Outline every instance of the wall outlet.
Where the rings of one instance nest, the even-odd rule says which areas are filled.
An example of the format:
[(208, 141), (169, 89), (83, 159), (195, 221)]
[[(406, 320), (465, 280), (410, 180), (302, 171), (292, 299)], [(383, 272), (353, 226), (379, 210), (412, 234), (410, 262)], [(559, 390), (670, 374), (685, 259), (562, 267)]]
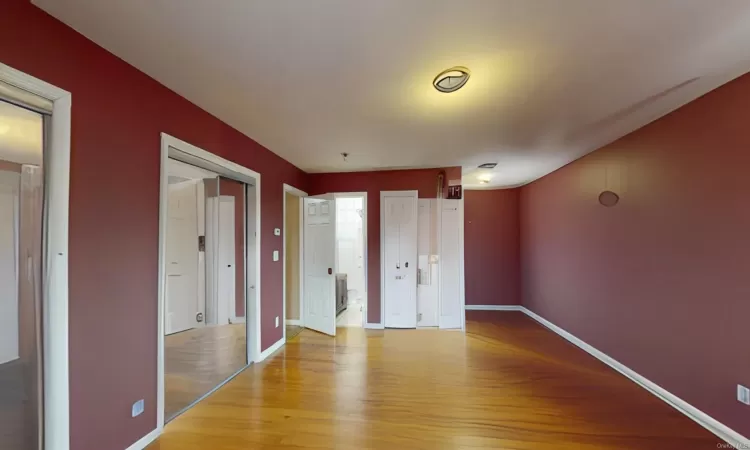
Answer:
[(281, 229), (279, 228), (275, 228), (274, 231), (274, 235), (276, 236), (280, 236), (281, 234)]
[(144, 400), (142, 399), (134, 403), (132, 406), (131, 416), (136, 417), (140, 415), (144, 412), (145, 404)]
[(278, 250), (274, 250), (273, 253), (273, 260), (274, 262), (279, 261), (279, 252)]
[(275, 319), (275, 327), (279, 328), (279, 316), (276, 316)]
[(737, 389), (737, 399), (738, 401), (747, 405), (750, 405), (750, 389), (744, 386), (738, 384)]

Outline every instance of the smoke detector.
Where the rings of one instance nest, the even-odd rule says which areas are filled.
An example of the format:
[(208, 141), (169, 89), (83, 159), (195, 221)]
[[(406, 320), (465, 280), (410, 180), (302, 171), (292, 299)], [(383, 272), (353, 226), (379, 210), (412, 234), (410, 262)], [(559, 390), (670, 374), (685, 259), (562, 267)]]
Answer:
[(464, 67), (457, 66), (446, 70), (437, 75), (433, 81), (433, 86), (439, 91), (445, 93), (452, 93), (462, 88), (466, 83), (470, 77), (470, 73), (468, 69)]

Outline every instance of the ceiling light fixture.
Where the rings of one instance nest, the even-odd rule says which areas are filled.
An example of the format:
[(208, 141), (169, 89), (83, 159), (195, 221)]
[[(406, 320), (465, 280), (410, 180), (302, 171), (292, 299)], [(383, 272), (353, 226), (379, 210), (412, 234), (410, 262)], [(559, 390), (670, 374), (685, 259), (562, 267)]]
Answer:
[(445, 93), (452, 93), (462, 88), (466, 83), (470, 77), (470, 73), (468, 69), (464, 67), (457, 66), (446, 70), (437, 75), (433, 81), (433, 86), (439, 91)]
[(478, 168), (483, 169), (492, 169), (496, 167), (497, 163), (485, 163), (480, 165), (479, 164)]
[(487, 184), (491, 181), (492, 177), (492, 175), (490, 174), (482, 174), (477, 177), (479, 183), (483, 184)]

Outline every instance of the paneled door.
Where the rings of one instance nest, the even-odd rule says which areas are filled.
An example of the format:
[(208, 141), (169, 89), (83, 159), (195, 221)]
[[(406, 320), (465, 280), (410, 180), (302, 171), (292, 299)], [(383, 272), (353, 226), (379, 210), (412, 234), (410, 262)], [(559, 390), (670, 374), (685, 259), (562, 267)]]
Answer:
[(382, 275), (383, 279), (384, 323), (385, 328), (417, 328), (417, 268), (418, 264), (417, 249), (418, 214), (417, 209), (417, 191), (406, 191), (404, 192), (381, 192), (382, 260), (383, 270)]
[(327, 194), (319, 196), (304, 198), (304, 270), (303, 297), (304, 327), (333, 336), (336, 334), (335, 273), (336, 232), (335, 201), (333, 194)]

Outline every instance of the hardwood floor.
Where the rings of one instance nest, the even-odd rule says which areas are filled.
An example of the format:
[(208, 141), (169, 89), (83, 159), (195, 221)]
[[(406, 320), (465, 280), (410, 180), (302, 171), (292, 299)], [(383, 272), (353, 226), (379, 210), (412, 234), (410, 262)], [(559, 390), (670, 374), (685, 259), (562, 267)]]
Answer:
[(300, 332), (304, 330), (304, 328), (296, 325), (286, 325), (286, 341), (289, 342), (295, 338)]
[(170, 420), (181, 411), (246, 365), (247, 356), (245, 332), (245, 324), (231, 324), (233, 325), (210, 326), (188, 330), (165, 337), (165, 419)]
[(340, 328), (335, 339), (306, 330), (263, 363), (251, 366), (224, 387), (168, 425), (162, 437), (150, 446), (149, 450), (334, 448), (341, 449), (541, 449), (704, 450), (717, 448), (717, 438), (652, 395), (519, 312), (467, 312), (467, 332), (430, 330), (364, 330), (360, 328)]

